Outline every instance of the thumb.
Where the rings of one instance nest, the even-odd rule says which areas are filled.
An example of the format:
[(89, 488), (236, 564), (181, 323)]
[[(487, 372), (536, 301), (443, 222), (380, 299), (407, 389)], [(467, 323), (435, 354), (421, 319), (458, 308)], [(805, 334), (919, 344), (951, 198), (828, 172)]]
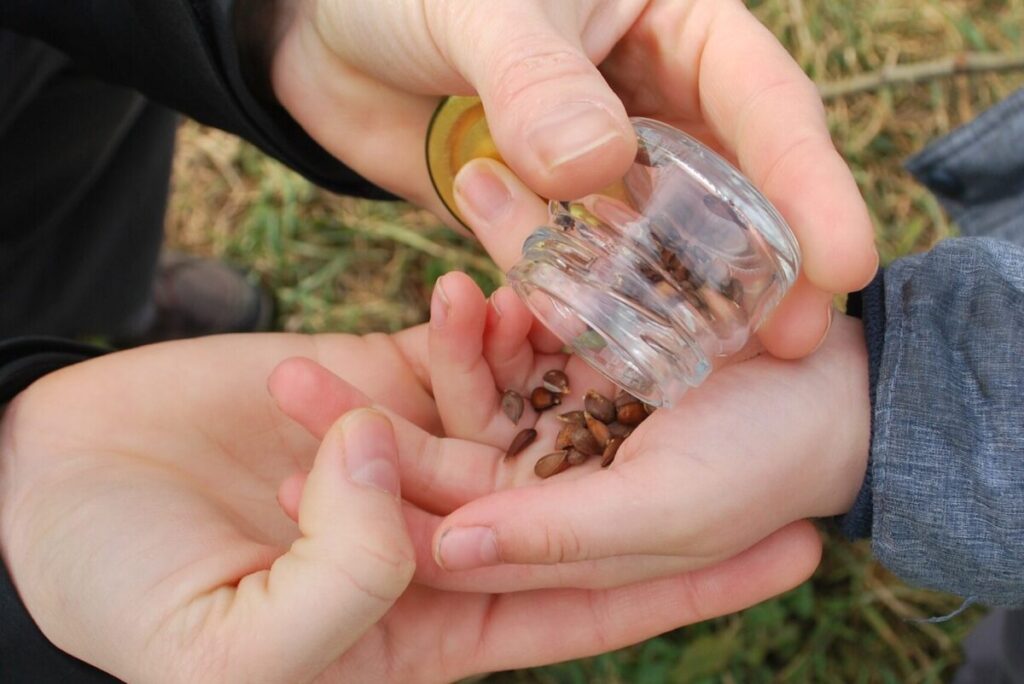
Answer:
[(415, 555), (401, 511), (396, 441), (390, 421), (376, 410), (361, 409), (345, 415), (327, 431), (302, 494), (298, 521), (302, 536), (266, 572), (249, 575), (239, 583), (231, 618), (242, 647), (230, 671), (248, 674), (239, 681), (307, 681), (316, 676), (354, 644), (371, 627), (389, 610), (411, 581), (415, 567)]
[(478, 39), (451, 41), (449, 48), (455, 65), (482, 98), (492, 136), (504, 160), (535, 192), (549, 199), (573, 199), (601, 189), (624, 175), (636, 153), (636, 139), (623, 105), (584, 50), (578, 38), (579, 30), (556, 28), (543, 10), (543, 3), (474, 3), (476, 15), (470, 23)]

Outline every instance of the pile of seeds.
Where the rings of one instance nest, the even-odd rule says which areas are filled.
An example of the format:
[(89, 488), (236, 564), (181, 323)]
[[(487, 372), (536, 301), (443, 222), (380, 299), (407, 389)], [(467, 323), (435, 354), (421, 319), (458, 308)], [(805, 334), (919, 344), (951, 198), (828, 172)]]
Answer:
[[(556, 438), (553, 451), (539, 459), (534, 467), (535, 474), (544, 479), (561, 472), (574, 465), (579, 465), (591, 457), (600, 456), (602, 468), (611, 465), (620, 446), (631, 433), (654, 409), (627, 392), (621, 390), (613, 401), (594, 390), (589, 390), (584, 397), (584, 410), (567, 411), (558, 417), (564, 424)], [(543, 375), (543, 385), (536, 388), (530, 393), (530, 405), (539, 413), (561, 404), (563, 397), (569, 393), (568, 377), (561, 370), (552, 370)], [(525, 403), (523, 397), (513, 390), (506, 390), (502, 396), (501, 404), (503, 412), (516, 425), (522, 415)], [(506, 452), (505, 459), (514, 457), (535, 441), (538, 433), (533, 429), (524, 429), (515, 436)]]

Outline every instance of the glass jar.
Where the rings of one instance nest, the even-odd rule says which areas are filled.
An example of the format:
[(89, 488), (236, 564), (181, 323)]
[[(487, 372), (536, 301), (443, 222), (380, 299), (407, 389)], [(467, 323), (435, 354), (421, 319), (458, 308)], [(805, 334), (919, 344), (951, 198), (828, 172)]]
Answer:
[[(795, 281), (800, 265), (799, 247), (789, 227), (767, 200), (729, 163), (687, 134), (655, 120), (632, 118), (639, 142), (636, 160), (622, 179), (606, 190), (570, 201), (550, 201), (550, 225), (540, 227), (524, 242), (522, 259), (508, 272), (509, 283), (537, 317), (577, 355), (617, 385), (653, 406), (670, 406), (707, 377), (716, 361), (740, 351)], [(463, 98), (449, 98), (434, 121), (439, 122), (446, 106), (475, 114), (473, 126), (462, 131), (471, 138), (487, 134), (481, 111)], [(452, 139), (449, 149), (487, 148), (478, 142)], [(436, 157), (428, 159), (436, 187), (443, 176)], [(443, 136), (434, 125), (428, 138), (436, 145)], [(454, 175), (469, 156), (450, 168), (450, 180)], [(439, 189), (439, 193), (454, 212), (454, 202)]]

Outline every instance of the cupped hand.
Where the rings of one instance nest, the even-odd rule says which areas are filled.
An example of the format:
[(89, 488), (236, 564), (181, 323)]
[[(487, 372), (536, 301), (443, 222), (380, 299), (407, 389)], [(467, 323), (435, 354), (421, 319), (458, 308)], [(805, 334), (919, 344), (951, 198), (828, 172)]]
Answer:
[(477, 93), (482, 97), (495, 142), (512, 171), (490, 160), (468, 163), (456, 179), (458, 208), (500, 266), (508, 268), (516, 259), (525, 236), (548, 217), (536, 195), (564, 200), (598, 190), (625, 172), (636, 150), (627, 115), (650, 116), (686, 130), (729, 157), (781, 211), (798, 237), (804, 259), (803, 275), (759, 335), (771, 353), (788, 358), (805, 355), (822, 340), (831, 318), (831, 293), (851, 291), (867, 284), (877, 265), (871, 222), (851, 174), (832, 144), (816, 88), (778, 42), (738, 0), (590, 0), (489, 3), (466, 0), (440, 3), (301, 0), (276, 54), (272, 74), (276, 94), (287, 109), (318, 142), (366, 178), (446, 217), (429, 181), (422, 151), (425, 131), (439, 95)]
[[(864, 340), (859, 321), (841, 315), (819, 351), (800, 361), (785, 361), (763, 355), (724, 367), (672, 409), (658, 409), (625, 440), (610, 468), (601, 469), (596, 458), (542, 481), (531, 474), (534, 462), (549, 451), (562, 423), (553, 414), (581, 407), (583, 394), (591, 387), (611, 397), (610, 385), (575, 358), (542, 352), (529, 338), (531, 316), (512, 293), (499, 289), (489, 306), (467, 276), (451, 274), (441, 279), (434, 303), (429, 342), (433, 390), (447, 435), (492, 443), (501, 491), (470, 502), (440, 522), (433, 538), (437, 560), (447, 570), (544, 564), (567, 568), (586, 561), (598, 567), (615, 559), (660, 559), (636, 564), (652, 576), (669, 568), (696, 567), (727, 558), (795, 520), (841, 514), (849, 509), (862, 483), (866, 467), (870, 420)], [(528, 410), (517, 427), (501, 411), (499, 399), (502, 389), (529, 390), (551, 368), (565, 369), (572, 392), (556, 410), (537, 415)], [(517, 430), (531, 426), (540, 433), (535, 443), (512, 459), (502, 460), (502, 450)]]
[[(64, 369), (36, 382), (5, 409), (0, 424), (0, 547), (19, 593), (42, 631), (61, 648), (127, 681), (444, 681), (481, 671), (543, 663), (607, 650), (689, 622), (743, 607), (801, 582), (815, 566), (821, 545), (809, 527), (791, 527), (716, 568), (606, 591), (554, 590), (500, 596), (439, 591), (410, 583), (417, 545), (409, 503), (401, 504), (397, 492), (445, 511), (466, 500), (461, 491), (436, 478), (436, 463), (416, 459), (400, 432), (437, 428), (439, 420), (415, 363), (391, 344), (332, 336), (246, 335), (170, 343), (115, 354)], [(302, 426), (281, 412), (265, 383), (282, 358), (302, 356), (356, 380), (363, 391), (393, 414), (395, 427), (377, 411), (358, 411), (341, 418), (330, 398), (295, 413)], [(281, 509), (275, 496), (297, 471), (309, 471), (299, 500)], [(321, 424), (315, 437), (306, 428)]]
[[(433, 436), (394, 416), (404, 460), (433, 465), (432, 482), (452, 489), (467, 503), (449, 515), (419, 512), (409, 516), (418, 558), (417, 580), (437, 587), (470, 591), (508, 591), (530, 587), (611, 587), (705, 567), (737, 554), (777, 531), (807, 518), (836, 515), (849, 509), (865, 475), (870, 420), (864, 343), (858, 322), (842, 315), (817, 353), (800, 361), (782, 361), (763, 354), (722, 368), (672, 410), (657, 409), (623, 443), (611, 467), (602, 470), (599, 457), (542, 481), (533, 470), (538, 459), (554, 450), (563, 412), (581, 409), (588, 389), (614, 397), (613, 385), (575, 357), (559, 353), (559, 344), (535, 327), (532, 316), (509, 288), (498, 289), (488, 302), (468, 275), (453, 273), (439, 279), (432, 301), (429, 334), (430, 384), (446, 437)], [(343, 381), (302, 361), (282, 365), (281, 376), (293, 376), (275, 392), (286, 412), (297, 417), (310, 412), (307, 403), (322, 403), (318, 395), (335, 397), (335, 409), (308, 426), (315, 434), (341, 411), (374, 403)], [(527, 403), (517, 424), (502, 409), (501, 394), (509, 388), (527, 397), (547, 371), (559, 369), (567, 375), (570, 392), (557, 407), (538, 414)], [(536, 440), (514, 456), (505, 455), (517, 433), (536, 429)]]

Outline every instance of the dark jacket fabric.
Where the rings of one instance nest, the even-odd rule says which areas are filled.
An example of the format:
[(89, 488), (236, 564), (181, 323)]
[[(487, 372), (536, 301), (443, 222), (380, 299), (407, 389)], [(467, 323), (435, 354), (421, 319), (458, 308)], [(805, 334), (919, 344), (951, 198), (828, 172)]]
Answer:
[(204, 123), (241, 136), (322, 187), (339, 193), (385, 199), (392, 195), (367, 183), (317, 145), (281, 108), (255, 97), (244, 76), (233, 25), (236, 0), (61, 0), (5, 0), (0, 5), (0, 27), (40, 39), (68, 54), (77, 65), (113, 82), (136, 89), (150, 99)]

